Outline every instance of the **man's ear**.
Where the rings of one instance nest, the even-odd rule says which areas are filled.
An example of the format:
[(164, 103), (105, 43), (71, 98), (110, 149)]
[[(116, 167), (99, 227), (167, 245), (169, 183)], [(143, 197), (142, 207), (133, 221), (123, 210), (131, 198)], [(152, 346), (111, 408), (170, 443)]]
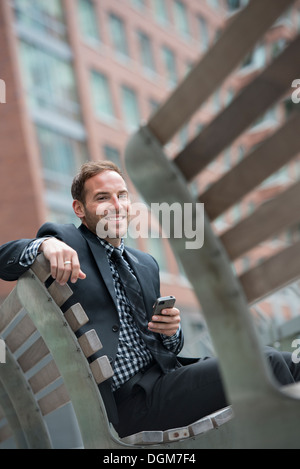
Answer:
[(78, 200), (73, 200), (72, 206), (75, 213), (78, 218), (83, 218), (85, 215), (84, 207), (83, 203)]

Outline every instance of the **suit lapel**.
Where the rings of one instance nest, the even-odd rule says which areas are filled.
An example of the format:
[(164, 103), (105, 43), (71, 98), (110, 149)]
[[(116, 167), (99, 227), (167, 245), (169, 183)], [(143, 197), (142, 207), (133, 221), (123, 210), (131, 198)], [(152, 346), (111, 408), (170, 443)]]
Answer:
[(101, 245), (99, 241), (95, 235), (82, 224), (78, 229), (87, 241), (96, 263), (105, 284), (117, 308), (117, 302), (111, 270), (109, 264), (105, 250)]
[[(135, 255), (130, 252), (125, 248), (126, 258), (126, 259), (130, 265), (133, 270), (140, 285), (142, 292), (144, 300), (146, 300), (147, 296), (150, 296), (147, 293), (147, 286), (150, 284), (151, 280), (149, 277), (149, 268), (145, 265), (139, 262), (139, 261)], [(151, 309), (150, 311), (147, 307), (148, 302), (144, 301), (148, 316), (153, 314)]]

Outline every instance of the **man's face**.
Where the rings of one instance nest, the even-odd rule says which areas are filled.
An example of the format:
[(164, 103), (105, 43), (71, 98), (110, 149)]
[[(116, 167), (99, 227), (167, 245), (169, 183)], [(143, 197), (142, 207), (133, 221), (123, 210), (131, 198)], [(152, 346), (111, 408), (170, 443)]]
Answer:
[(120, 239), (127, 233), (130, 202), (129, 203), (128, 191), (124, 179), (115, 171), (107, 170), (92, 177), (85, 182), (85, 200), (84, 204), (78, 201), (74, 201), (73, 207), (76, 214), (89, 229), (103, 239), (105, 239), (115, 246), (120, 245)]

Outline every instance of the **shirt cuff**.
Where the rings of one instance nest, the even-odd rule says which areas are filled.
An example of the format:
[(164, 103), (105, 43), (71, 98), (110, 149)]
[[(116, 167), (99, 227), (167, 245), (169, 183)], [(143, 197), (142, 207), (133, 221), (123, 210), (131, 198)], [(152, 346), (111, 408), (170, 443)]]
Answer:
[(24, 267), (28, 267), (32, 265), (36, 258), (38, 254), (38, 250), (43, 241), (44, 241), (49, 238), (47, 237), (42, 237), (44, 238), (39, 238), (34, 240), (27, 245), (23, 251), (20, 258), (19, 263), (20, 265)]
[(182, 329), (181, 328), (181, 324), (180, 324), (178, 329), (176, 332), (176, 333), (171, 336), (167, 336), (163, 334), (161, 334), (162, 341), (164, 346), (169, 350), (172, 351), (177, 350), (181, 340)]

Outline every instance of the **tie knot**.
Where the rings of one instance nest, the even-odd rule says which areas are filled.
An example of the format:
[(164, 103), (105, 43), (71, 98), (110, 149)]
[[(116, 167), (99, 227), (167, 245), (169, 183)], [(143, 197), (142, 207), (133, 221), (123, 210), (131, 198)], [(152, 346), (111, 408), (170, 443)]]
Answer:
[(111, 256), (114, 261), (118, 261), (122, 260), (122, 255), (121, 251), (117, 248), (114, 248), (112, 252), (112, 255)]

